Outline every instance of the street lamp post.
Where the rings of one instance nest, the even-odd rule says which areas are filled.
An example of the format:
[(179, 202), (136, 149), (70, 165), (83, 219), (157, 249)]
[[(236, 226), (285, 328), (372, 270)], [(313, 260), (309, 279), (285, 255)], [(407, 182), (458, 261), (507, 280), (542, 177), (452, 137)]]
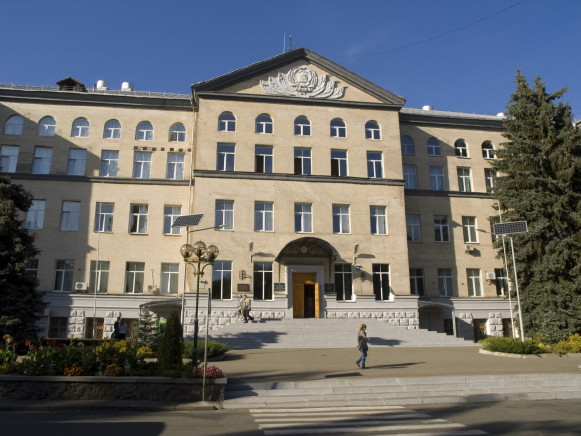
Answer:
[(200, 277), (203, 276), (204, 270), (208, 265), (212, 265), (219, 253), (218, 247), (211, 245), (207, 247), (204, 242), (198, 241), (193, 246), (189, 244), (185, 244), (180, 248), (180, 252), (183, 258), (185, 263), (191, 265), (194, 270), (194, 274), (197, 278), (196, 289), (195, 317), (194, 320), (194, 339), (192, 361), (194, 366), (198, 366), (198, 319), (199, 299)]

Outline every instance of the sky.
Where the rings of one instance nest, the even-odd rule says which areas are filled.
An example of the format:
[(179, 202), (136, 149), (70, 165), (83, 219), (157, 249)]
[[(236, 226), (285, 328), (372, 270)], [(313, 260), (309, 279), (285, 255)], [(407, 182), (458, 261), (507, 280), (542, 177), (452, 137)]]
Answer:
[(562, 101), (570, 104), (576, 119), (581, 119), (581, 0), (175, 0), (20, 0), (5, 2), (0, 13), (0, 84), (54, 85), (58, 80), (71, 76), (91, 88), (99, 79), (108, 82), (111, 89), (120, 89), (122, 81), (134, 83), (135, 90), (189, 94), (191, 84), (208, 80), (280, 54), (291, 48), (308, 48), (383, 88), (406, 99), (405, 107), (414, 108), (430, 105), (437, 110), (494, 115), (504, 111), (514, 89), (515, 74), (518, 68), (531, 84), (539, 75), (550, 92), (568, 87)]

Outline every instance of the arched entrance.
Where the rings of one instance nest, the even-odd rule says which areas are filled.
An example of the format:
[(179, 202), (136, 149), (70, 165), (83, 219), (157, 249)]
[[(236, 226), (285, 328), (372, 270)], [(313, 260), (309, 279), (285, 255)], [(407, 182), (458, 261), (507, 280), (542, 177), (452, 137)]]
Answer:
[(457, 336), (457, 326), (455, 320), (455, 309), (452, 303), (421, 300), (418, 302), (419, 320), (419, 328), (436, 331), (450, 335)]

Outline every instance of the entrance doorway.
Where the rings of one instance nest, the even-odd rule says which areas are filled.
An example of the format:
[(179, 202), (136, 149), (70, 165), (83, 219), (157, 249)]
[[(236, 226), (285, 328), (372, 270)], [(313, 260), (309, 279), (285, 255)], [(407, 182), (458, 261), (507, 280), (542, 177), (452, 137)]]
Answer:
[(320, 318), (320, 298), (319, 285), (316, 281), (316, 273), (292, 273), (293, 305), (293, 318)]

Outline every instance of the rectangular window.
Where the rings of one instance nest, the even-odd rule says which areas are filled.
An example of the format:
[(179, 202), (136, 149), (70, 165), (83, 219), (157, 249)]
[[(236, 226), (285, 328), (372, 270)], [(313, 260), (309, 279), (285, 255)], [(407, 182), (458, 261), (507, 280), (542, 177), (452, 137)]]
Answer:
[(26, 271), (30, 273), (33, 277), (37, 278), (38, 274), (38, 268), (39, 260), (37, 259), (30, 259), (27, 263), (25, 267)]
[(43, 227), (45, 210), (45, 200), (33, 200), (30, 208), (26, 214), (24, 226), (26, 228), (32, 230), (42, 229)]
[(231, 299), (232, 277), (232, 261), (214, 261), (212, 268), (212, 299), (218, 299), (227, 300)]
[(253, 283), (253, 294), (255, 300), (273, 300), (273, 283), (272, 262), (254, 262)]
[(56, 263), (54, 289), (56, 291), (70, 292), (73, 288), (74, 260), (57, 260)]
[(383, 171), (382, 152), (375, 152), (367, 151), (367, 156), (368, 178), (383, 178)]
[(485, 177), (486, 192), (490, 193), (493, 191), (497, 174), (495, 170), (494, 169), (486, 168), (484, 171)]
[(255, 146), (255, 172), (269, 174), (273, 172), (273, 148), (270, 146)]
[(179, 263), (161, 263), (161, 288), (160, 290), (161, 294), (178, 294), (179, 272)]
[(373, 280), (373, 287), (376, 300), (390, 300), (390, 268), (389, 264), (372, 264)]
[(55, 338), (66, 339), (68, 336), (68, 317), (49, 317), (49, 338)]
[(78, 231), (79, 224), (80, 208), (81, 202), (63, 201), (60, 219), (60, 230), (65, 231)]
[(424, 296), (424, 282), (423, 269), (419, 268), (410, 268), (410, 289), (412, 295)]
[(444, 190), (444, 168), (440, 166), (430, 166), (429, 168), (430, 186), (431, 190)]
[(480, 273), (480, 269), (466, 269), (467, 273), (468, 291), (469, 296), (478, 297), (482, 297), (482, 289)]
[(405, 184), (405, 189), (417, 189), (417, 173), (416, 166), (414, 165), (403, 165), (403, 173)]
[(132, 204), (130, 207), (129, 233), (136, 234), (147, 234), (148, 209), (148, 205)]
[(151, 172), (152, 152), (134, 152), (133, 178), (142, 179), (151, 179)]
[(164, 208), (163, 234), (168, 235), (180, 235), (180, 227), (172, 227), (173, 221), (174, 223), (175, 218), (181, 215), (181, 206), (177, 206), (165, 205)]
[(495, 269), (495, 275), (496, 279), (495, 281), (497, 296), (507, 296), (509, 292), (509, 283), (506, 269)]
[(338, 234), (345, 234), (350, 233), (350, 224), (349, 209), (349, 205), (341, 205), (335, 204), (332, 206), (333, 220), (333, 233)]
[(353, 299), (352, 278), (352, 271), (351, 264), (336, 263), (334, 267), (334, 275), (336, 296), (337, 300), (342, 301), (346, 300), (349, 301)]
[(144, 278), (145, 272), (145, 262), (127, 262), (126, 265), (125, 290), (125, 293), (143, 293)]
[(471, 173), (470, 168), (457, 168), (458, 183), (460, 192), (472, 192)]
[(370, 214), (371, 234), (376, 235), (387, 235), (387, 225), (386, 206), (370, 206)]
[(234, 171), (235, 165), (235, 144), (223, 144), (221, 143), (217, 145), (217, 152), (216, 171)]
[(182, 180), (184, 177), (184, 160), (185, 156), (184, 153), (168, 153), (167, 158), (167, 165), (166, 178), (172, 180)]
[(434, 215), (434, 222), (435, 242), (450, 242), (449, 229), (448, 216), (438, 215)]
[(104, 177), (117, 177), (118, 169), (118, 151), (114, 150), (103, 150), (101, 153), (101, 162), (99, 176)]
[(421, 235), (421, 230), (420, 215), (412, 214), (406, 215), (406, 220), (407, 238), (408, 242), (422, 242)]
[(313, 224), (312, 204), (306, 203), (295, 203), (294, 207), (295, 223), (295, 232), (302, 233), (312, 233), (313, 229), (312, 222)]
[(69, 152), (68, 162), (67, 169), (67, 175), (78, 176), (84, 176), (85, 174), (86, 158), (87, 154), (86, 150), (76, 149), (70, 149)]
[(331, 175), (337, 177), (344, 177), (348, 176), (348, 172), (347, 151), (345, 150), (331, 150)]
[(305, 148), (295, 147), (294, 152), (294, 175), (311, 175), (311, 149)]
[(273, 224), (274, 216), (274, 207), (273, 202), (255, 202), (254, 215), (254, 231), (264, 231), (269, 232), (273, 231), (274, 223)]
[(114, 203), (104, 203), (98, 202), (96, 205), (95, 217), (94, 230), (96, 232), (112, 232), (113, 219), (114, 213)]
[(216, 200), (215, 205), (215, 226), (220, 230), (233, 230), (234, 220), (234, 201), (230, 200)]
[(476, 217), (471, 217), (463, 216), (462, 219), (463, 230), (464, 242), (467, 243), (477, 243), (478, 241), (476, 222)]
[(52, 148), (36, 146), (34, 154), (32, 168), (32, 174), (49, 174), (50, 170), (52, 155)]
[(9, 173), (15, 173), (16, 171), (19, 152), (19, 146), (12, 146), (2, 145), (0, 148), (0, 172)]
[(443, 297), (452, 297), (454, 294), (453, 280), (452, 269), (449, 268), (437, 269), (438, 279), (438, 283), (439, 295)]
[(101, 293), (107, 293), (108, 289), (108, 283), (110, 263), (109, 261), (91, 261), (90, 268), (90, 290), (93, 294), (94, 292)]

